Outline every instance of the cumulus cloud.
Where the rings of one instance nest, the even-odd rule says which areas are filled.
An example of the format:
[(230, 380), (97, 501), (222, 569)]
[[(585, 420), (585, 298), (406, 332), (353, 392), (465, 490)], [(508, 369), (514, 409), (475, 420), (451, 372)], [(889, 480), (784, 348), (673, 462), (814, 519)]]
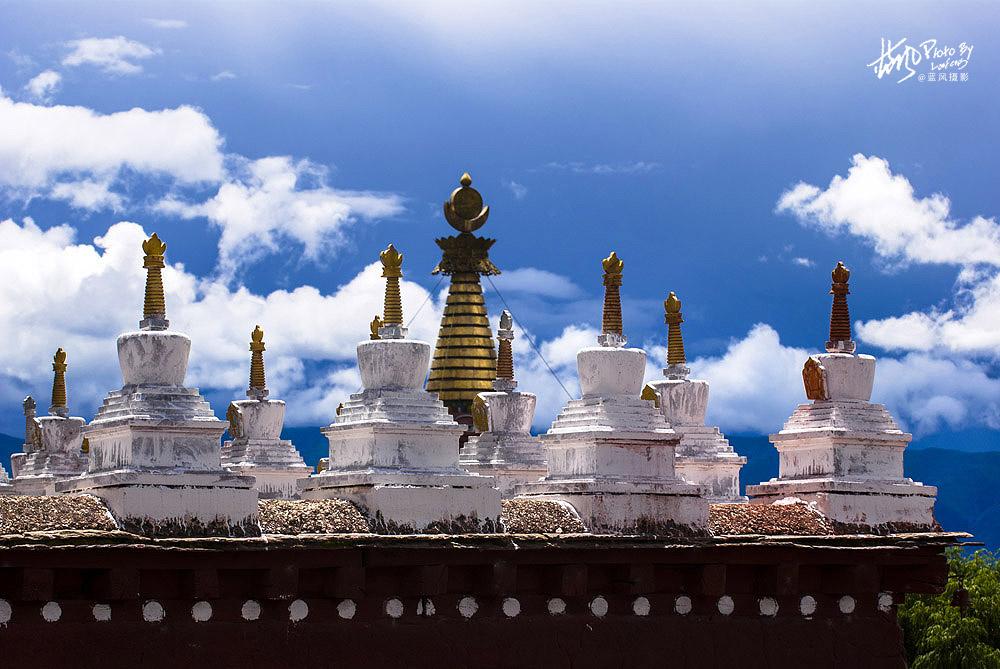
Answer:
[(161, 52), (144, 44), (121, 36), (110, 38), (88, 38), (70, 41), (65, 44), (71, 50), (62, 60), (63, 65), (72, 67), (84, 65), (92, 65), (109, 74), (120, 75), (131, 75), (141, 73), (143, 67), (134, 61), (147, 59)]
[(158, 211), (188, 218), (204, 217), (223, 231), (219, 244), (219, 267), (223, 276), (231, 278), (239, 266), (269, 252), (276, 251), (281, 240), (290, 239), (303, 245), (305, 259), (316, 260), (324, 252), (343, 242), (345, 229), (360, 219), (372, 219), (392, 216), (402, 211), (402, 201), (397, 195), (332, 189), (326, 183), (326, 171), (307, 160), (295, 161), (288, 156), (265, 158), (249, 162), (221, 186), (215, 196), (204, 202), (191, 204), (174, 197), (165, 198), (157, 206)]
[(50, 69), (42, 72), (35, 76), (25, 85), (25, 89), (32, 98), (38, 101), (45, 102), (50, 101), (60, 86), (62, 79), (61, 74), (56, 71)]
[(109, 181), (86, 180), (58, 183), (53, 186), (49, 194), (51, 198), (68, 202), (72, 207), (91, 211), (105, 209), (120, 210), (123, 205), (122, 197), (111, 191)]
[(889, 350), (916, 350), (943, 349), (956, 354), (985, 355), (1000, 359), (1000, 228), (995, 219), (977, 216), (964, 223), (952, 219), (949, 199), (939, 193), (920, 199), (906, 177), (891, 172), (888, 162), (879, 157), (856, 154), (846, 177), (835, 176), (826, 189), (801, 182), (784, 193), (778, 201), (777, 211), (792, 213), (803, 224), (815, 226), (832, 233), (847, 232), (870, 243), (878, 255), (887, 261), (901, 266), (910, 263), (955, 265), (959, 268), (954, 299), (948, 307), (932, 306), (900, 316), (872, 320), (859, 324), (858, 334), (864, 340)]
[(0, 185), (10, 193), (30, 195), (45, 194), (59, 183), (75, 183), (87, 180), (103, 183), (111, 182), (127, 169), (154, 175), (165, 175), (181, 183), (218, 182), (224, 177), (222, 139), (208, 117), (198, 110), (189, 106), (153, 111), (137, 108), (109, 114), (102, 114), (81, 106), (44, 106), (14, 101), (0, 94), (0, 126), (5, 130), (0, 135)]
[[(89, 418), (106, 391), (121, 385), (114, 341), (119, 332), (136, 328), (143, 299), (144, 276), (140, 244), (148, 232), (133, 222), (116, 223), (91, 243), (76, 241), (74, 228), (63, 224), (43, 231), (29, 218), (20, 223), (8, 219), (0, 222), (0, 330), (5, 342), (5, 354), (0, 361), (0, 401), (11, 404), (27, 393), (45, 396), (51, 382), (51, 356), (58, 346), (69, 352), (70, 399), (73, 410)], [(289, 400), (289, 424), (315, 424), (329, 421), (338, 403), (358, 387), (353, 350), (358, 342), (367, 338), (370, 317), (380, 310), (384, 285), (377, 262), (328, 295), (310, 286), (261, 294), (190, 274), (180, 263), (171, 263), (163, 272), (170, 326), (193, 337), (193, 345), (187, 383), (209, 390), (222, 389), (239, 398), (247, 381), (247, 344), (250, 330), (259, 323), (266, 331), (268, 382), (275, 396)], [(432, 298), (409, 326), (414, 337), (433, 341), (443, 306)], [(411, 317), (428, 296), (427, 290), (409, 281), (402, 282), (403, 303)]]

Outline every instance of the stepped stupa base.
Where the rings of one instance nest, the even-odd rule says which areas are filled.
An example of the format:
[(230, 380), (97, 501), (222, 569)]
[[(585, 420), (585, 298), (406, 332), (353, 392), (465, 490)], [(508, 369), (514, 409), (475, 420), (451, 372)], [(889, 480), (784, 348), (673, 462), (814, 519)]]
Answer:
[(260, 532), (257, 515), (257, 494), (253, 487), (253, 478), (223, 472), (145, 472), (118, 470), (59, 481), (54, 488), (57, 493), (94, 495), (105, 502), (118, 525), (125, 531), (156, 536), (258, 536)]
[(500, 495), (491, 478), (457, 471), (453, 473), (427, 472), (416, 473), (392, 469), (387, 471), (325, 472), (299, 481), (301, 499), (309, 500), (337, 498), (348, 500), (357, 506), (377, 534), (455, 533), (492, 533), (501, 531), (499, 519)]
[(753, 504), (768, 504), (794, 498), (815, 504), (818, 511), (830, 519), (840, 533), (884, 534), (902, 532), (934, 530), (938, 527), (933, 511), (937, 491), (936, 487), (912, 482), (908, 479), (899, 481), (857, 481), (823, 478), (812, 479), (784, 480), (773, 480), (746, 488)]
[(486, 432), (470, 438), (462, 447), (459, 461), (461, 468), (474, 473), (494, 478), (503, 498), (511, 498), (517, 485), (536, 482), (548, 474), (548, 468), (544, 460), (545, 451), (539, 439), (528, 434), (512, 433), (496, 433)]
[(683, 481), (656, 483), (618, 482), (593, 479), (544, 481), (518, 486), (515, 491), (520, 498), (553, 500), (568, 503), (574, 508), (589, 532), (596, 534), (638, 534), (699, 536), (707, 533), (708, 515), (708, 502), (700, 495), (702, 488)]

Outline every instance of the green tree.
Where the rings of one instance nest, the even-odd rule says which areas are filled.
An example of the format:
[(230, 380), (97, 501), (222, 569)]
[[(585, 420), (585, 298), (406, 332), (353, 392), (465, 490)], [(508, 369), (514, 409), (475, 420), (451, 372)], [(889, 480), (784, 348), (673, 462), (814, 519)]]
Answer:
[(913, 669), (965, 668), (974, 669), (1000, 669), (1000, 565), (996, 556), (987, 551), (978, 551), (971, 555), (963, 555), (958, 548), (949, 551), (949, 574), (946, 588), (941, 595), (911, 595), (899, 609), (898, 616), (903, 632), (907, 655)]

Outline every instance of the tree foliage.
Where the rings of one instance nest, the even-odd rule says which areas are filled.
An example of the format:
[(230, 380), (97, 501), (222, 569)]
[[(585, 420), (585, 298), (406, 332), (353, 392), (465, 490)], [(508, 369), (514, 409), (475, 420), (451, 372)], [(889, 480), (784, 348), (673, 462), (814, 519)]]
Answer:
[(963, 555), (959, 548), (949, 551), (949, 574), (947, 586), (941, 595), (911, 595), (899, 609), (898, 616), (904, 635), (907, 656), (913, 669), (965, 668), (974, 669), (1000, 669), (1000, 563), (997, 556), (987, 551), (979, 551), (971, 555)]

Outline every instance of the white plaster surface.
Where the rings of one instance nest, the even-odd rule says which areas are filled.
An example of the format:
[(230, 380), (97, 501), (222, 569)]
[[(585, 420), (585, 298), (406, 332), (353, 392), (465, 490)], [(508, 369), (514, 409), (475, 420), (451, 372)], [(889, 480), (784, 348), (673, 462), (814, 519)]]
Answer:
[(221, 453), (221, 464), (228, 471), (241, 475), (254, 477), (254, 486), (260, 498), (277, 498), (290, 499), (298, 497), (297, 479), (308, 476), (311, 471), (291, 441), (280, 439), (286, 403), (279, 400), (260, 400), (252, 399), (233, 402), (237, 407), (238, 438), (224, 442)]
[(211, 619), (213, 612), (211, 604), (206, 601), (199, 601), (192, 606), (191, 613), (192, 617), (195, 622), (205, 622)]
[(387, 615), (392, 618), (398, 618), (402, 616), (404, 612), (404, 607), (402, 602), (398, 598), (393, 598), (386, 601), (384, 608)]
[(503, 600), (502, 607), (503, 613), (508, 617), (513, 618), (520, 614), (521, 610), (520, 602), (515, 598), (508, 597)]
[(668, 379), (654, 381), (649, 384), (656, 390), (660, 398), (661, 408), (667, 421), (672, 427), (683, 426), (704, 426), (709, 395), (709, 386), (706, 381), (698, 380), (680, 380)]
[(232, 403), (237, 406), (239, 413), (241, 435), (249, 439), (260, 440), (278, 440), (283, 426), (285, 411), (285, 402), (280, 400), (268, 400), (246, 399), (248, 400), (238, 400)]
[(850, 614), (854, 612), (856, 605), (855, 599), (851, 596), (845, 595), (838, 600), (838, 606), (841, 612), (845, 614)]
[(125, 333), (119, 336), (117, 342), (119, 361), (123, 379), (125, 385), (159, 385), (182, 386), (185, 378), (191, 345), (191, 340), (186, 335), (172, 331), (142, 331)]
[(777, 614), (779, 607), (778, 603), (773, 597), (764, 597), (759, 600), (759, 610), (762, 615), (772, 617)]
[(61, 619), (62, 611), (61, 607), (56, 601), (49, 601), (41, 609), (42, 618), (47, 622), (56, 622)]
[(357, 345), (358, 366), (364, 389), (422, 389), (429, 367), (431, 348), (428, 343), (416, 340), (400, 339), (365, 340)]
[(158, 602), (154, 600), (150, 600), (145, 603), (142, 609), (143, 619), (147, 622), (161, 622), (165, 617), (165, 611), (162, 605)]
[(339, 618), (350, 620), (355, 616), (357, 608), (356, 604), (353, 600), (345, 599), (338, 603), (337, 610)]
[(53, 493), (55, 483), (60, 480), (75, 477), (87, 471), (87, 456), (81, 452), (85, 422), (83, 418), (75, 417), (42, 416), (37, 419), (41, 435), (41, 448), (30, 452), (17, 454), (12, 458), (12, 462), (16, 462), (16, 475), (12, 482), (12, 492), (22, 495), (40, 496)]
[(836, 353), (828, 353), (814, 356), (823, 367), (828, 396), (829, 400), (855, 400), (867, 402), (871, 397), (874, 381), (876, 362), (875, 357), (868, 355)]
[(646, 353), (642, 349), (606, 347), (601, 346), (581, 349), (577, 355), (578, 376), (583, 397), (612, 397), (622, 395), (638, 398), (641, 392), (646, 358)]
[(735, 607), (734, 601), (731, 596), (723, 595), (717, 600), (717, 608), (720, 613), (727, 616), (733, 614)]

